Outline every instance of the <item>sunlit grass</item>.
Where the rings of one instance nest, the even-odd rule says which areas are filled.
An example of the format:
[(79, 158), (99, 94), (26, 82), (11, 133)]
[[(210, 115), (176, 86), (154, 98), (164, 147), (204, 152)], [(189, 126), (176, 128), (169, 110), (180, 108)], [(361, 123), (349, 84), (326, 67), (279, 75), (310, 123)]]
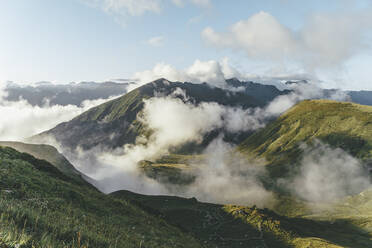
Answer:
[(102, 194), (93, 187), (65, 176), (46, 161), (37, 160), (31, 156), (19, 153), (12, 149), (0, 147), (0, 243), (7, 247), (140, 247), (140, 243), (144, 247), (199, 247), (199, 243), (190, 236), (171, 226), (161, 219), (151, 215), (127, 201)]

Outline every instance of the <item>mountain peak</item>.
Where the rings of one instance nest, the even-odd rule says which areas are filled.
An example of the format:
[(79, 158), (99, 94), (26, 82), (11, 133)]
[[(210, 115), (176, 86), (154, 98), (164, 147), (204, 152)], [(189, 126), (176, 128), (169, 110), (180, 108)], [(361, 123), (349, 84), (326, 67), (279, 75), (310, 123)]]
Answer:
[(170, 83), (174, 83), (165, 78), (160, 78), (158, 79), (157, 79), (151, 82), (151, 84), (156, 84), (154, 85), (160, 84), (169, 85)]

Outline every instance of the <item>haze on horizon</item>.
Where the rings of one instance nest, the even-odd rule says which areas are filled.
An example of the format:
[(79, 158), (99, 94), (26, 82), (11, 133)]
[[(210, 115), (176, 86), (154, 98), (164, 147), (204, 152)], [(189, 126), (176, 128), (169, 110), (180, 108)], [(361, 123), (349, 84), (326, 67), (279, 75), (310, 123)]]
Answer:
[(73, 81), (103, 81), (115, 78), (130, 78), (145, 83), (157, 78), (164, 77), (170, 80), (217, 81), (232, 77), (251, 80), (290, 79), (309, 79), (319, 83), (320, 87), (360, 90), (372, 90), (370, 65), (372, 61), (371, 39), (372, 35), (372, 2), (367, 0), (349, 1), (313, 1), (309, 2), (289, 0), (248, 1), (184, 0), (74, 0), (59, 1), (37, 0), (32, 1), (18, 0), (5, 0), (0, 3), (1, 14), (0, 19), (0, 79), (2, 83), (9, 81), (28, 83), (43, 81), (66, 83)]

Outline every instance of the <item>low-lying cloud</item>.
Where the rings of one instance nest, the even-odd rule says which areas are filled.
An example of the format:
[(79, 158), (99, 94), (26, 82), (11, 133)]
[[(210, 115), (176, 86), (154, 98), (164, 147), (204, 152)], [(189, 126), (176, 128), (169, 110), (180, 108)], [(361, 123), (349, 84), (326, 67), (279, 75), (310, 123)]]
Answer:
[(243, 131), (255, 130), (264, 126), (264, 121), (258, 113), (261, 112), (257, 109), (243, 109), (240, 107), (231, 107), (218, 104), (213, 102), (211, 103), (203, 102), (198, 105), (189, 102), (185, 102), (179, 98), (169, 97), (157, 97), (145, 100), (144, 117), (142, 120), (150, 129), (154, 131), (153, 137), (161, 143), (177, 145), (193, 141), (201, 141), (204, 135), (212, 130), (224, 128), (227, 132), (235, 133)]
[[(137, 118), (151, 132), (144, 136), (138, 137), (135, 144), (129, 144), (115, 150), (108, 150), (103, 147), (96, 147), (88, 151), (78, 149), (69, 153), (65, 151), (67, 156), (79, 170), (94, 178), (98, 182), (97, 186), (103, 191), (107, 193), (122, 189), (131, 190), (139, 193), (150, 194), (169, 194), (190, 197), (194, 196), (203, 201), (225, 203), (245, 204), (250, 205), (255, 204), (261, 207), (272, 206), (275, 202), (274, 193), (264, 188), (262, 179), (268, 174), (263, 165), (255, 161), (250, 161), (233, 152), (234, 146), (225, 142), (222, 134), (210, 143), (203, 153), (203, 162), (189, 161), (195, 180), (192, 184), (182, 188), (178, 187), (170, 187), (145, 176), (138, 166), (139, 162), (145, 160), (153, 161), (171, 153), (173, 149), (190, 142), (201, 143), (205, 135), (213, 130), (223, 130), (228, 133), (236, 133), (256, 130), (265, 126), (267, 121), (279, 115), (302, 99), (327, 97), (341, 99), (345, 95), (334, 92), (325, 96), (323, 91), (319, 90), (308, 84), (293, 86), (293, 92), (287, 95), (279, 96), (266, 106), (262, 108), (253, 108), (245, 109), (204, 102), (197, 104), (192, 103), (186, 93), (178, 87), (170, 96), (162, 96), (158, 94), (152, 98), (144, 100), (144, 108)], [(308, 178), (306, 172), (312, 170), (304, 168), (304, 173), (298, 175), (295, 180), (286, 184), (297, 184), (302, 180), (313, 180)], [(315, 189), (306, 186), (302, 188), (306, 193), (296, 191), (296, 195), (312, 195), (307, 192)]]
[(110, 99), (87, 100), (83, 102), (81, 106), (71, 105), (62, 106), (58, 105), (51, 106), (46, 103), (44, 106), (33, 106), (25, 100), (20, 99), (19, 101), (8, 101), (4, 99), (7, 93), (3, 87), (0, 88), (0, 116), (2, 116), (0, 123), (0, 140), (5, 141), (21, 141), (31, 136), (50, 129), (62, 122), (68, 121), (92, 107), (100, 104)]
[[(144, 136), (137, 137), (135, 144), (128, 144), (123, 147), (112, 150), (102, 146), (95, 147), (88, 151), (78, 148), (74, 152), (58, 145), (58, 141), (51, 140), (47, 143), (54, 145), (82, 172), (93, 178), (96, 186), (105, 193), (123, 189), (146, 194), (165, 194), (195, 197), (202, 201), (251, 205), (255, 204), (261, 207), (271, 207), (276, 203), (275, 193), (265, 187), (263, 182), (268, 178), (266, 169), (261, 162), (248, 160), (234, 152), (234, 145), (224, 142), (223, 134), (236, 134), (241, 132), (254, 131), (265, 126), (268, 121), (278, 116), (300, 101), (306, 99), (327, 98), (335, 100), (348, 100), (348, 96), (342, 91), (325, 91), (310, 82), (286, 85), (292, 90), (289, 94), (279, 96), (264, 107), (244, 109), (240, 107), (225, 106), (214, 102), (193, 103), (185, 91), (177, 87), (168, 97), (156, 92), (155, 97), (144, 100), (144, 108), (136, 118), (150, 131)], [(310, 202), (321, 202), (334, 201), (350, 194), (358, 193), (371, 186), (360, 162), (341, 150), (318, 144), (316, 148), (305, 147), (304, 157), (300, 166), (291, 179), (283, 179), (277, 184), (288, 189), (297, 197)], [(63, 121), (67, 121), (91, 107), (107, 100), (85, 101), (82, 106), (69, 105), (65, 106), (53, 105), (33, 106), (21, 99), (17, 102), (5, 101), (6, 91), (0, 90), (0, 114), (10, 117), (0, 121), (0, 138), (4, 140), (20, 140), (48, 129)], [(138, 166), (141, 161), (146, 160), (153, 161), (171, 153), (176, 148), (189, 143), (202, 143), (205, 135), (219, 129), (220, 135), (210, 143), (202, 153), (201, 160), (188, 162), (195, 179), (190, 185), (172, 187), (146, 176)], [(215, 83), (224, 81), (228, 68), (217, 62), (202, 62), (198, 61), (187, 70), (180, 72), (176, 70), (169, 70), (177, 77), (184, 77), (201, 82), (210, 78), (218, 79)]]
[(234, 146), (224, 142), (221, 135), (213, 141), (206, 149), (203, 153), (205, 159), (202, 164), (194, 165), (198, 168), (194, 171), (197, 180), (187, 187), (184, 194), (187, 196), (194, 196), (203, 201), (224, 204), (233, 204), (256, 205), (260, 207), (265, 207), (272, 206), (276, 201), (273, 193), (266, 189), (261, 181), (267, 174), (265, 167), (263, 165), (253, 161), (250, 162), (245, 158), (234, 152)]
[(316, 142), (314, 146), (303, 146), (304, 154), (303, 158), (300, 164), (299, 170), (295, 175), (293, 179), (285, 179), (288, 188), (296, 195), (302, 199), (314, 203), (331, 203), (344, 197), (362, 192), (372, 186), (367, 170), (359, 160), (353, 157), (341, 149), (337, 148), (332, 148), (328, 145)]

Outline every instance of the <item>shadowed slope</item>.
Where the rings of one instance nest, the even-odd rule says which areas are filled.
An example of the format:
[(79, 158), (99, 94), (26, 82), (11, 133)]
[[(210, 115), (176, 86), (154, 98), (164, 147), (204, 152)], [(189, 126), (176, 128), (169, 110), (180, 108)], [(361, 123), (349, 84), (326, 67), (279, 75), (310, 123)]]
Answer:
[(62, 172), (67, 175), (72, 176), (77, 176), (81, 174), (80, 172), (76, 170), (72, 164), (60, 153), (58, 151), (55, 147), (49, 145), (39, 144), (28, 144), (20, 142), (0, 141), (0, 146), (6, 146), (11, 147), (16, 150), (23, 153), (27, 153), (39, 159), (45, 160), (52, 164)]
[(128, 191), (119, 191), (111, 194), (111, 195), (120, 199), (128, 199), (146, 211), (158, 216), (162, 216), (166, 221), (188, 232), (202, 241), (208, 247), (224, 247), (228, 248), (241, 247), (323, 247), (327, 248), (346, 247), (358, 247), (363, 248), (372, 245), (371, 236), (364, 231), (356, 227), (347, 219), (335, 219), (330, 220), (299, 218), (292, 218), (281, 216), (267, 209), (259, 209), (255, 207), (246, 207), (230, 205), (223, 206), (221, 205), (198, 202), (195, 198), (188, 199), (170, 196), (148, 196), (136, 194)]

